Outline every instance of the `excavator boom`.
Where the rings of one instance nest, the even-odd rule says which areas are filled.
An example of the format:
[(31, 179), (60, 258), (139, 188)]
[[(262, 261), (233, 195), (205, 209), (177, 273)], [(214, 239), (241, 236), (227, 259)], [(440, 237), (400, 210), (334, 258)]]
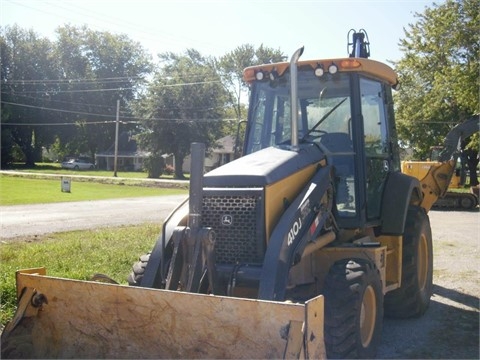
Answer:
[[(407, 161), (402, 164), (402, 172), (406, 173), (419, 178), (424, 196), (421, 205), (428, 212), (437, 200), (445, 197), (447, 193), (452, 177), (454, 174), (457, 161), (460, 154), (460, 146), (462, 141), (479, 130), (479, 120), (478, 116), (469, 119), (453, 128), (447, 135), (444, 141), (444, 146), (439, 156), (438, 162)], [(478, 205), (478, 203), (473, 194), (462, 195), (468, 200), (469, 207)], [(428, 169), (426, 175), (420, 175), (423, 173), (418, 169), (423, 168)], [(459, 202), (466, 202), (459, 198)], [(469, 199), (472, 197), (473, 201)]]
[(440, 155), (438, 160), (441, 162), (449, 161), (448, 160), (453, 157), (458, 158), (460, 152), (459, 145), (461, 142), (473, 134), (479, 131), (479, 118), (480, 117), (476, 116), (469, 119), (462, 123), (455, 126), (447, 135), (444, 141), (444, 148)]

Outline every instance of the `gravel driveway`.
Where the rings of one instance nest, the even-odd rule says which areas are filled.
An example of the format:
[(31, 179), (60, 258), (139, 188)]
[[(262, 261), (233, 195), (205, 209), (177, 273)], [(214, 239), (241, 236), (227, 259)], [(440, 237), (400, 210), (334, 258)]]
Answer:
[[(480, 218), (478, 210), (473, 212), (431, 211), (430, 216), (434, 246), (434, 292), (430, 307), (422, 318), (402, 320), (385, 319), (382, 342), (378, 354), (379, 359), (416, 359), (420, 358), (453, 359), (479, 359), (479, 304), (480, 286), (479, 271)], [(0, 206), (1, 242), (15, 241), (16, 237), (32, 236), (53, 232), (137, 223), (162, 221), (179, 202), (185, 199), (185, 195), (171, 196), (53, 204), (18, 206)]]
[(473, 212), (453, 211), (433, 211), (429, 213), (431, 223), (434, 252), (434, 282), (433, 295), (430, 306), (425, 315), (420, 318), (403, 320), (389, 319), (384, 319), (383, 340), (377, 357), (385, 359), (479, 359), (479, 306), (480, 284), (479, 272), (480, 216), (478, 210)]

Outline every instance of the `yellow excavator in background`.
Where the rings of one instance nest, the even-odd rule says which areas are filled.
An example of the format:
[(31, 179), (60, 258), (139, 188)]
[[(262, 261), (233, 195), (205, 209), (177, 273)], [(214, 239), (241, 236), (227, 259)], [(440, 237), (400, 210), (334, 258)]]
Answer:
[(435, 208), (466, 210), (475, 209), (478, 205), (478, 196), (472, 189), (470, 193), (452, 191), (450, 190), (464, 188), (461, 171), (456, 162), (446, 189), (443, 181), (441, 185), (435, 184), (436, 180), (431, 176), (429, 181), (427, 175), (438, 167), (442, 166), (442, 163), (453, 157), (458, 159), (460, 155), (460, 146), (463, 141), (470, 136), (479, 131), (479, 116), (474, 116), (464, 122), (457, 125), (448, 133), (444, 141), (444, 145), (431, 148), (431, 156), (429, 161), (402, 161), (402, 172), (406, 174), (417, 178), (434, 193), (435, 201), (432, 205)]
[[(449, 159), (429, 173), (425, 182), (401, 173), (392, 92), (398, 84), (397, 75), (388, 65), (369, 59), (369, 39), (363, 31), (353, 31), (347, 58), (300, 60), (304, 48), (298, 49), (288, 62), (252, 66), (244, 70), (244, 78), (251, 90), (247, 125), (242, 157), (203, 175), (205, 146), (192, 143), (192, 162), (189, 199), (177, 207), (164, 221), (162, 231), (151, 252), (140, 257), (129, 277), (129, 286), (49, 277), (44, 268), (22, 270), (17, 273), (18, 308), (14, 317), (4, 330), (1, 340), (3, 358), (349, 358), (374, 358), (380, 342), (384, 315), (402, 318), (420, 316), (427, 310), (432, 292), (433, 255), (428, 210), (448, 186), (456, 159)], [(440, 189), (433, 189), (429, 181), (433, 179)]]

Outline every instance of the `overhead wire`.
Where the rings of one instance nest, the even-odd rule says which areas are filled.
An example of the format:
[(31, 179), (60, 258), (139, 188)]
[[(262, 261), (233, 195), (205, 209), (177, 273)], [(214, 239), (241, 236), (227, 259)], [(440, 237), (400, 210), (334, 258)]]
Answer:
[(67, 83), (82, 84), (101, 83), (120, 82), (128, 80), (144, 79), (140, 76), (125, 76), (123, 77), (101, 78), (75, 78), (53, 79), (28, 79), (30, 80), (22, 79), (17, 80), (13, 79), (2, 80), (1, 83), (4, 84), (38, 84), (51, 83), (57, 84)]
[[(14, 94), (15, 98), (19, 97), (22, 98), (29, 99), (32, 101), (37, 102), (41, 101), (43, 102), (64, 104), (70, 106), (75, 105), (87, 107), (92, 107), (104, 109), (109, 110), (116, 106), (115, 104), (110, 105), (106, 105), (87, 103), (82, 103), (69, 101), (65, 101), (54, 99), (24, 95)], [(205, 111), (214, 110), (217, 108), (209, 107), (201, 108), (197, 106), (193, 107), (164, 107), (161, 109), (165, 111), (172, 110), (190, 110)], [(17, 102), (9, 101), (11, 105), (17, 104), (18, 106), (25, 105)], [(28, 104), (24, 104), (33, 107), (40, 107), (38, 104), (34, 105)], [(130, 113), (124, 110), (120, 110), (120, 114)], [(7, 103), (5, 100), (1, 102)], [(7, 94), (2, 92), (3, 95)], [(72, 111), (70, 110), (64, 110), (67, 111)]]
[[(52, 94), (63, 93), (83, 93), (109, 91), (117, 91), (134, 90), (138, 88), (138, 85), (133, 87), (106, 88), (98, 89), (92, 89), (70, 90), (49, 89), (37, 90), (29, 90), (15, 91), (10, 94), (37, 94), (51, 92)], [(167, 84), (156, 86), (154, 87), (158, 88), (162, 88), (177, 87), (197, 85), (203, 84), (216, 83), (221, 83), (221, 80), (213, 80), (211, 81), (203, 81), (187, 83)]]
[[(138, 76), (136, 77), (120, 77), (108, 78), (86, 79), (41, 79), (21, 80), (11, 79), (6, 81), (2, 80), (2, 85), (7, 85), (11, 84), (18, 85), (34, 85), (38, 84), (53, 85), (61, 85), (67, 83), (71, 85), (94, 85), (120, 82), (123, 80), (130, 80), (141, 79), (142, 77)], [(135, 87), (118, 87), (116, 88), (98, 89), (66, 90), (50, 89), (40, 90), (29, 90), (15, 91), (12, 95), (28, 97), (21, 94), (39, 94), (78, 93), (122, 91), (135, 89)], [(14, 106), (20, 106), (49, 111), (53, 111), (88, 116), (98, 116), (110, 118), (116, 117), (113, 115), (97, 114), (89, 112), (75, 111), (55, 108), (2, 101), (2, 103)], [(105, 22), (105, 15), (96, 16), (92, 9), (87, 10), (83, 8), (73, 6), (69, 3), (70, 9), (66, 8), (64, 2), (60, 6), (56, 1), (54, 6), (49, 6), (41, 9), (34, 6), (28, 5), (10, 0), (7, 1), (47, 14), (58, 16), (57, 12), (45, 11), (45, 8), (52, 9), (56, 7), (62, 8), (71, 11), (72, 7), (88, 13), (90, 17), (93, 15)], [(230, 121), (238, 119), (171, 119), (151, 118), (147, 120), (158, 121), (174, 121), (178, 122), (187, 121)], [(219, 80), (205, 81), (187, 83), (171, 84), (167, 84), (156, 86), (156, 88), (185, 86), (210, 83), (221, 83), (220, 79)], [(120, 25), (124, 27), (126, 22), (120, 19), (116, 25)], [(193, 78), (203, 76), (202, 74), (192, 74), (188, 77)], [(155, 30), (155, 35), (151, 34), (153, 38), (158, 39), (158, 34)], [(130, 118), (134, 120), (143, 120), (138, 118), (122, 116), (125, 118)], [(94, 104), (82, 104), (86, 106), (101, 106)], [(108, 22), (115, 24), (110, 16)], [(33, 125), (31, 124), (15, 123), (17, 125)], [(54, 101), (59, 102), (59, 100), (47, 99), (51, 102)], [(174, 38), (172, 41), (178, 42), (178, 38)], [(3, 94), (10, 94), (3, 91)], [(7, 125), (14, 125), (12, 122)], [(134, 26), (135, 30), (140, 30)], [(70, 123), (65, 123), (65, 125), (70, 125)], [(47, 1), (43, 3), (50, 4)], [(200, 109), (204, 111), (209, 109)]]
[[(148, 27), (144, 24), (140, 27), (135, 23), (126, 19), (117, 18), (112, 16), (111, 13), (102, 13), (90, 8), (87, 9), (80, 6), (77, 6), (67, 2), (61, 2), (61, 6), (57, 2), (53, 3), (55, 7), (62, 8), (68, 11), (77, 13), (79, 12), (84, 14), (90, 18), (95, 18), (103, 23), (108, 23), (112, 25), (118, 26), (121, 30), (123, 32), (125, 28), (132, 30), (140, 34), (140, 38), (145, 40), (158, 42), (160, 38), (162, 42), (178, 45), (179, 43), (184, 44), (186, 48), (190, 48), (200, 40), (196, 39), (193, 39), (177, 33), (173, 33), (165, 31), (160, 32), (156, 29)], [(201, 42), (212, 47), (216, 46), (215, 42), (207, 41), (202, 38)], [(45, 3), (50, 4), (46, 0)]]
[[(72, 106), (72, 105), (76, 105), (88, 107), (93, 107), (106, 109), (110, 109), (115, 105), (108, 105), (96, 104), (88, 103), (82, 102), (84, 103), (69, 101), (65, 101), (61, 100), (42, 97), (37, 97), (26, 95), (15, 94), (15, 97), (19, 97), (32, 100), (33, 101), (42, 101), (51, 103), (55, 103), (67, 105)], [(11, 95), (4, 92), (0, 92), (4, 95)], [(119, 111), (122, 113), (122, 110)]]
[[(76, 20), (76, 16), (69, 16), (69, 13), (75, 14), (82, 13), (86, 16), (101, 21), (101, 24), (107, 23), (118, 27), (123, 34), (125, 28), (130, 29), (140, 34), (139, 38), (144, 40), (157, 42), (159, 38), (165, 43), (175, 45), (184, 44), (186, 49), (194, 46), (192, 45), (199, 41), (175, 33), (171, 33), (164, 31), (159, 32), (158, 30), (144, 26), (140, 27), (136, 24), (125, 19), (115, 18), (108, 14), (98, 12), (92, 7), (87, 9), (62, 1), (55, 2), (43, 1), (46, 6), (41, 8), (31, 5), (27, 5), (23, 2), (18, 2), (11, 0), (3, 0), (44, 14), (67, 19), (66, 23)], [(90, 23), (88, 27), (100, 31), (112, 32), (112, 30), (107, 28), (103, 28), (97, 25)], [(205, 44), (215, 48), (215, 43), (210, 41), (200, 40)], [(64, 9), (68, 12), (62, 11), (51, 11)], [(35, 3), (41, 4), (42, 2), (39, 1)]]
[[(80, 122), (71, 123), (73, 122), (63, 123), (3, 123), (0, 125), (5, 126), (73, 126), (86, 125), (90, 125), (107, 124), (116, 123), (116, 121), (88, 121), (90, 122), (86, 122), (78, 123)], [(130, 122), (122, 122), (122, 124), (126, 124)]]
[[(224, 119), (192, 118), (187, 119), (173, 118), (142, 118), (130, 116), (123, 116), (122, 119), (125, 123), (137, 123), (141, 121), (163, 121), (170, 122), (202, 122), (225, 121), (236, 121), (237, 119), (230, 118)], [(117, 115), (98, 114), (59, 109), (23, 104), (14, 103), (8, 102), (2, 100), (1, 103), (10, 105), (30, 108), (34, 108), (40, 110), (68, 113), (80, 115), (84, 115), (92, 117), (103, 117), (115, 119)], [(1, 125), (7, 125), (30, 126), (34, 124), (30, 123), (18, 123), (2, 122)], [(37, 126), (42, 126), (44, 123), (38, 123)]]
[(4, 101), (2, 99), (1, 103), (9, 105), (22, 107), (38, 109), (39, 110), (43, 110), (61, 112), (74, 114), (83, 115), (94, 116), (107, 117), (111, 117), (115, 118), (115, 115), (97, 114), (85, 112), (76, 111), (60, 109), (44, 107), (42, 106), (38, 106), (26, 104), (22, 104)]

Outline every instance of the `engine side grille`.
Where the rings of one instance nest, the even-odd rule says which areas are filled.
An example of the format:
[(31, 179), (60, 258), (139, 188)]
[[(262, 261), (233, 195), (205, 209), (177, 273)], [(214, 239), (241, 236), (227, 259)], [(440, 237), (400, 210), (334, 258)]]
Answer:
[(262, 263), (264, 254), (264, 243), (261, 229), (263, 216), (261, 216), (261, 196), (258, 192), (242, 194), (234, 194), (226, 192), (223, 194), (210, 194), (204, 191), (202, 214), (202, 225), (206, 227), (210, 227), (216, 232), (215, 252), (216, 250), (216, 262), (226, 264), (246, 263), (255, 264)]

